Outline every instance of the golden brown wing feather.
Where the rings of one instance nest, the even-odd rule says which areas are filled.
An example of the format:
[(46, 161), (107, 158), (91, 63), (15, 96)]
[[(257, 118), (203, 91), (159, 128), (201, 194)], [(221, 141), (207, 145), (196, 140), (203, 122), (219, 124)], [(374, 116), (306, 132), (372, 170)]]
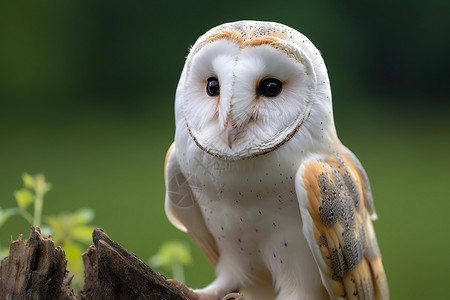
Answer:
[[(323, 161), (312, 160), (303, 164), (303, 184), (307, 197), (305, 205), (308, 215), (304, 220), (307, 230), (312, 231), (312, 238), (308, 240), (321, 272), (322, 278), (332, 298), (353, 299), (389, 299), (388, 288), (379, 250), (371, 219), (376, 216), (369, 184), (366, 173), (357, 159), (349, 150), (343, 147), (341, 151)], [(302, 210), (302, 216), (306, 213)]]

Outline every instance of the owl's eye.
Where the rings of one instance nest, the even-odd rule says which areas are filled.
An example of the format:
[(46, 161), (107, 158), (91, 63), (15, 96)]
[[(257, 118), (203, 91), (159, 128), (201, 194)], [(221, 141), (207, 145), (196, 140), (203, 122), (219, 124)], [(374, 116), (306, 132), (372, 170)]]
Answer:
[(282, 89), (282, 82), (274, 78), (267, 78), (260, 82), (258, 89), (258, 94), (261, 95), (268, 97), (275, 97), (279, 95)]
[(218, 79), (214, 77), (210, 77), (209, 79), (208, 77), (208, 82), (206, 88), (207, 94), (210, 96), (216, 96), (220, 94), (220, 87)]

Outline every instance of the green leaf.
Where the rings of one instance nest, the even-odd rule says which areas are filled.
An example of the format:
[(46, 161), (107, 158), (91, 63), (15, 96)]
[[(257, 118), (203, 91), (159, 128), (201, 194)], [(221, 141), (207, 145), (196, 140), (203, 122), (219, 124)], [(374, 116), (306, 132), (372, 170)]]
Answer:
[(17, 190), (14, 193), (14, 194), (16, 201), (19, 207), (24, 209), (30, 204), (33, 202), (35, 197), (33, 193), (29, 190), (25, 188), (21, 188), (23, 189)]
[(184, 265), (192, 264), (193, 259), (190, 253), (189, 247), (186, 243), (179, 241), (170, 241), (162, 244), (157, 254), (153, 258), (152, 256), (151, 262), (167, 268), (171, 266), (174, 261), (178, 261)]
[(22, 177), (23, 183), (25, 187), (32, 188), (34, 187), (34, 183), (35, 181), (33, 176), (25, 172), (22, 175)]
[(34, 175), (34, 186), (33, 186), (36, 191), (40, 191), (43, 195), (47, 193), (52, 187), (51, 183), (47, 182), (46, 181), (45, 176), (42, 174), (38, 174)]
[(70, 233), (70, 237), (75, 240), (83, 243), (87, 243), (88, 244), (92, 242), (92, 234), (94, 227), (92, 226), (76, 226), (71, 228)]
[(46, 222), (52, 230), (53, 235), (55, 235), (55, 236), (62, 233), (64, 230), (64, 224), (61, 219), (53, 216), (50, 216), (46, 217)]
[(52, 188), (52, 184), (49, 182), (45, 182), (44, 193), (44, 194), (51, 190)]
[(94, 219), (95, 215), (95, 213), (93, 209), (87, 208), (79, 208), (73, 215), (73, 220), (74, 224), (85, 224), (89, 223)]
[(84, 280), (83, 271), (83, 265), (81, 257), (82, 254), (86, 249), (80, 245), (67, 241), (62, 247), (65, 252), (67, 261), (67, 268), (71, 274), (77, 274), (73, 278), (71, 286), (76, 290), (80, 290), (82, 288)]

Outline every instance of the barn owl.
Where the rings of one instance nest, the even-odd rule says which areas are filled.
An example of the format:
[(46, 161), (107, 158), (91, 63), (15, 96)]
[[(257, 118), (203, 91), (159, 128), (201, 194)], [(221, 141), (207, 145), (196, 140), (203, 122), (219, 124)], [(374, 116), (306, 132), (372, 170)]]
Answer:
[(165, 210), (170, 221), (178, 228), (187, 232), (194, 242), (198, 244), (215, 268), (217, 278), (205, 288), (194, 291), (179, 285), (195, 299), (221, 299), (235, 293), (246, 299), (389, 299), (388, 287), (372, 222), (376, 217), (368, 178), (357, 157), (338, 140), (333, 119), (331, 93), (326, 67), (319, 51), (305, 36), (289, 27), (274, 22), (240, 21), (217, 26), (201, 36), (190, 50), (176, 91), (175, 110), (176, 129), (174, 142), (168, 151), (165, 163), (165, 177), (166, 189)]

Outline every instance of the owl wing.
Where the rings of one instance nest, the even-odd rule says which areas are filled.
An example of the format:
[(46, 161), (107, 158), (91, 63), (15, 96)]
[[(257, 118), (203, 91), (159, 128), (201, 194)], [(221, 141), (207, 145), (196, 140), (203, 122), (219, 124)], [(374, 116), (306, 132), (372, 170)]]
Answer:
[(332, 299), (389, 299), (389, 293), (380, 253), (372, 223), (372, 219), (376, 219), (369, 182), (365, 172), (355, 155), (342, 145), (340, 152), (323, 161), (311, 160), (302, 164), (296, 176), (296, 188), (303, 224), (303, 231), (320, 271), (322, 281)]
[(165, 177), (166, 192), (165, 199), (165, 210), (167, 216), (174, 226), (183, 231), (187, 231), (193, 241), (199, 245), (208, 258), (211, 263), (215, 266), (219, 257), (217, 246), (213, 237), (207, 228), (200, 209), (186, 178), (181, 171), (176, 157), (175, 144), (174, 142), (169, 149), (166, 156), (164, 173)]

